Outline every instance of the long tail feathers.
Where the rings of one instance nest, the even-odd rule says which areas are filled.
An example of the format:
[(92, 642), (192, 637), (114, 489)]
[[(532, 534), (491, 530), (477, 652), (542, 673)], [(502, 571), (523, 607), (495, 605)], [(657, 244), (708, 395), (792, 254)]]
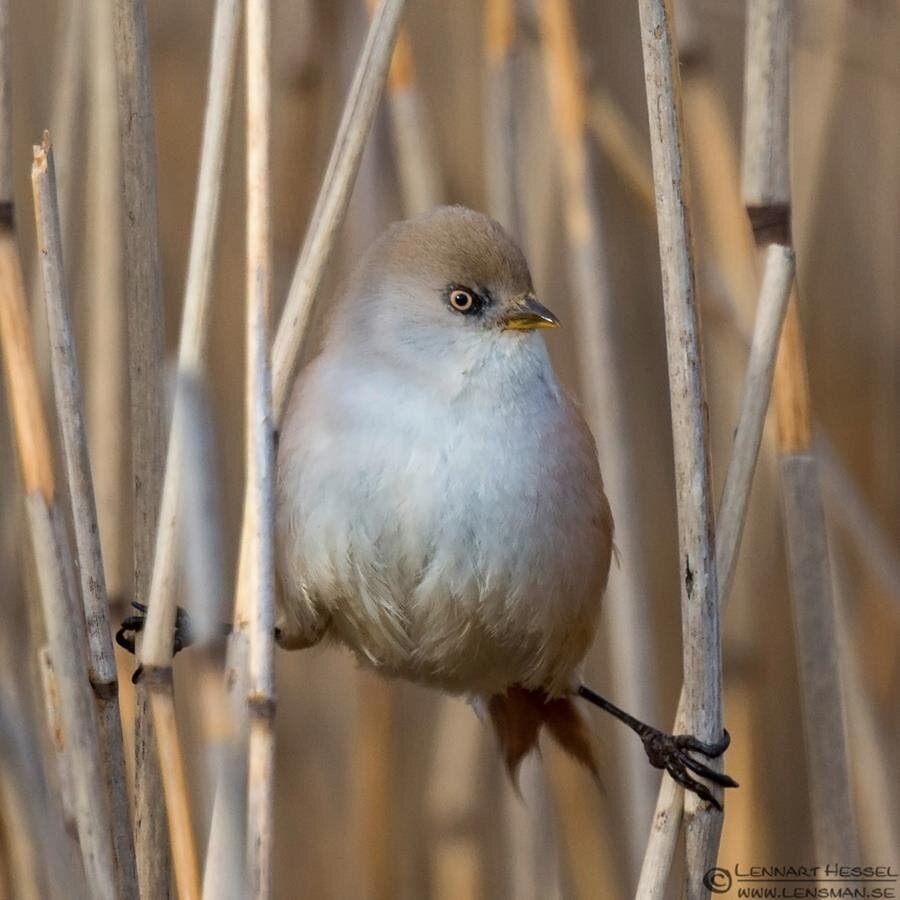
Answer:
[(570, 698), (548, 698), (545, 693), (513, 685), (506, 693), (492, 696), (488, 702), (488, 709), (510, 778), (516, 785), (518, 768), (526, 754), (537, 747), (541, 726), (546, 727), (552, 737), (561, 748), (590, 771), (599, 780), (599, 774), (593, 736)]

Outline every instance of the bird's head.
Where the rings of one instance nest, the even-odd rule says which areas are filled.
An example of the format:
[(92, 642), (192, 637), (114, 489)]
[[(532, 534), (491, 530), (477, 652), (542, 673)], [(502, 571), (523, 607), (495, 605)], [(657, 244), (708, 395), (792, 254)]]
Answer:
[(559, 323), (554, 314), (536, 299), (527, 263), (519, 247), (499, 224), (483, 214), (459, 206), (438, 208), (422, 217), (393, 225), (371, 246), (354, 273), (337, 308), (329, 335), (329, 343), (363, 356), (372, 354), (414, 364), (469, 363), (481, 354), (493, 352), (510, 353), (537, 340), (533, 333), (540, 329), (557, 327)]

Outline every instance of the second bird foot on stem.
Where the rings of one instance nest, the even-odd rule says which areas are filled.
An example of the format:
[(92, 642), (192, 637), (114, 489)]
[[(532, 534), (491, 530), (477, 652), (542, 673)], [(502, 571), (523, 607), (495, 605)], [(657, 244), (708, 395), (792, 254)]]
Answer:
[(720, 772), (691, 756), (691, 752), (713, 759), (722, 755), (730, 744), (730, 736), (726, 730), (720, 740), (714, 744), (706, 743), (691, 735), (671, 735), (647, 725), (638, 733), (642, 740), (649, 761), (654, 767), (663, 769), (682, 787), (695, 793), (702, 799), (721, 810), (721, 804), (706, 785), (692, 777), (691, 772), (701, 776), (724, 788), (738, 786), (737, 782), (725, 773)]
[[(134, 615), (130, 616), (123, 620), (115, 636), (116, 643), (131, 654), (136, 654), (135, 642), (137, 634), (143, 631), (146, 624), (147, 614), (147, 605), (132, 600), (132, 605), (138, 612)], [(190, 646), (193, 641), (189, 614), (182, 608), (177, 608), (173, 639), (173, 655)], [(131, 679), (135, 684), (139, 681), (143, 671), (143, 666), (139, 664)]]

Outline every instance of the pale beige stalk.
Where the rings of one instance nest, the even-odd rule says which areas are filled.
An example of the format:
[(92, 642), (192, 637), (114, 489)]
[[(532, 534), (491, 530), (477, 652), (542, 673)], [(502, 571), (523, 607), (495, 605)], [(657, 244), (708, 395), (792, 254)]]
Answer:
[(274, 793), (274, 718), (275, 704), (274, 639), (274, 446), (269, 345), (269, 323), (272, 285), (271, 232), (270, 141), (271, 29), (269, 0), (248, 0), (246, 5), (247, 91), (247, 188), (246, 439), (247, 481), (245, 507), (245, 529), (249, 536), (247, 585), (249, 646), (247, 698), (249, 722), (247, 792), (247, 892), (251, 898), (271, 897)]
[[(688, 201), (684, 188), (684, 165), (678, 61), (673, 46), (673, 28), (665, 0), (640, 0), (639, 6), (656, 200), (667, 342), (674, 450), (681, 583), (684, 671), (689, 731), (702, 740), (717, 742), (722, 734), (721, 662), (713, 515), (705, 400)], [(691, 793), (685, 796), (686, 893), (689, 898), (704, 896), (703, 874), (715, 863), (723, 815)]]
[[(126, 266), (124, 283), (128, 325), (134, 585), (134, 599), (145, 604), (149, 601), (150, 583), (160, 505), (165, 447), (163, 404), (163, 363), (164, 349), (162, 279), (160, 265), (155, 129), (152, 99), (146, 4), (143, 0), (116, 0), (114, 19), (119, 125), (122, 171), (122, 225)], [(171, 884), (165, 808), (146, 685), (136, 686), (135, 723), (135, 845), (141, 894), (152, 897), (167, 896)]]
[(121, 501), (126, 482), (127, 453), (125, 316), (122, 306), (122, 263), (120, 175), (120, 157), (112, 6), (96, 2), (89, 7), (89, 121), (85, 229), (88, 236), (84, 244), (89, 324), (87, 336), (86, 395), (89, 441), (93, 466), (95, 492), (108, 595), (121, 598), (127, 579), (128, 560), (127, 505)]
[(103, 765), (106, 773), (116, 861), (117, 891), (121, 897), (136, 897), (138, 890), (118, 694), (117, 671), (112, 642), (105, 574), (102, 558), (91, 467), (88, 451), (81, 384), (69, 311), (71, 304), (63, 257), (63, 242), (53, 155), (46, 132), (42, 146), (35, 147), (32, 177), (37, 233), (37, 240), (49, 337), (50, 359), (57, 416), (61, 434), (77, 554), (76, 560), (88, 642), (88, 671), (96, 706)]
[[(786, 533), (791, 594), (815, 848), (822, 858), (840, 857), (852, 864), (859, 859), (857, 828), (849, 777), (844, 713), (828, 547), (811, 426), (812, 417), (804, 342), (795, 293), (789, 305), (776, 369), (775, 394), (781, 462), (781, 491)], [(791, 12), (788, 0), (748, 0), (744, 111), (743, 188), (744, 200), (759, 247), (790, 242), (789, 120)]]

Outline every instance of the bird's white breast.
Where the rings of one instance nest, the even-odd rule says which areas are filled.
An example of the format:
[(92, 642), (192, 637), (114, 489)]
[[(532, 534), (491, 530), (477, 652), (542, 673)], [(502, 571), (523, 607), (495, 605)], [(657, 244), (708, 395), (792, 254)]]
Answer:
[(448, 367), (436, 359), (433, 377), (405, 380), (392, 369), (323, 354), (302, 375), (284, 427), (279, 452), (279, 561), (283, 593), (282, 627), (314, 630), (327, 621), (329, 632), (378, 670), (454, 690), (489, 693), (517, 682), (556, 691), (566, 688), (591, 639), (609, 561), (609, 520), (590, 437), (557, 383), (541, 340), (534, 335), (519, 339), (506, 338), (470, 359), (471, 365)]

